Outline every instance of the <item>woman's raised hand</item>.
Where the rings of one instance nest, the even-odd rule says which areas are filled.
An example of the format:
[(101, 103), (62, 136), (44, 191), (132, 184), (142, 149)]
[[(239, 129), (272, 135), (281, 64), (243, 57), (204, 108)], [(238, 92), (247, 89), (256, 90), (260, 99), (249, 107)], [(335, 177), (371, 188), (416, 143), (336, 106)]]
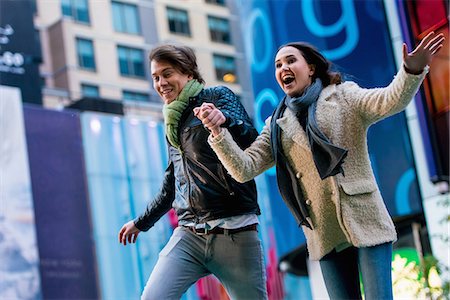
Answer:
[(443, 33), (437, 34), (434, 32), (430, 32), (424, 37), (416, 48), (412, 52), (408, 53), (408, 49), (405, 43), (403, 45), (403, 57), (404, 65), (406, 69), (409, 73), (416, 74), (420, 74), (426, 66), (430, 64), (433, 57), (443, 46), (445, 38)]

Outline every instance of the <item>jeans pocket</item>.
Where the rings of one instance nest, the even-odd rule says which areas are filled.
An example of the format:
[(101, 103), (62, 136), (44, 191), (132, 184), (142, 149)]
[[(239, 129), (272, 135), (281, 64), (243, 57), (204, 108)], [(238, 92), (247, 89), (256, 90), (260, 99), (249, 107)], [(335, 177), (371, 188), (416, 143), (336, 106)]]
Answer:
[(161, 251), (159, 254), (161, 256), (167, 256), (178, 243), (181, 239), (181, 237), (179, 236), (175, 236), (173, 235), (165, 246)]

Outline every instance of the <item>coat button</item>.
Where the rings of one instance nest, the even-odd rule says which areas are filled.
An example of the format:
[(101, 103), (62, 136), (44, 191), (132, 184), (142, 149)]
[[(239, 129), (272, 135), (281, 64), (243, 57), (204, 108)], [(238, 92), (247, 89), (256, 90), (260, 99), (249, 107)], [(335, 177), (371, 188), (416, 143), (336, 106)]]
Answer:
[(312, 204), (311, 200), (307, 199), (306, 202), (307, 205), (311, 205)]
[(303, 176), (302, 175), (299, 171), (297, 174), (296, 172), (296, 178), (299, 179)]

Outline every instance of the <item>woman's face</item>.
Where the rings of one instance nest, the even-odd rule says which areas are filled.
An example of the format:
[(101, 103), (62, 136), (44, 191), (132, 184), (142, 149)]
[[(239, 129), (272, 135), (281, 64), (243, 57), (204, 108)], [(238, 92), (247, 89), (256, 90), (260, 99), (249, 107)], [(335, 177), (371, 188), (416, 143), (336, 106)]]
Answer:
[(275, 76), (278, 83), (284, 92), (291, 97), (297, 97), (301, 95), (307, 86), (311, 84), (311, 77), (314, 73), (314, 66), (308, 64), (299, 50), (291, 46), (280, 48), (275, 58)]
[(170, 64), (162, 61), (160, 62), (153, 60), (151, 62), (151, 71), (153, 83), (154, 88), (159, 95), (163, 100), (165, 104), (168, 104), (175, 100), (176, 98), (181, 92), (187, 82), (193, 78), (192, 75), (183, 74), (179, 70), (175, 68)]

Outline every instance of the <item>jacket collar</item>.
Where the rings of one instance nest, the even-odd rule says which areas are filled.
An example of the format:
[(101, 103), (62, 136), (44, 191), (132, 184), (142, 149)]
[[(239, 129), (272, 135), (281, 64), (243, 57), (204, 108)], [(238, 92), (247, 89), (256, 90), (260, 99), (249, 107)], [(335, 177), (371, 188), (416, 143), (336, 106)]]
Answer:
[(336, 88), (336, 84), (332, 84), (324, 88), (321, 93), (319, 97), (318, 101), (322, 100), (327, 101), (329, 100), (331, 96), (332, 96), (336, 93), (337, 89)]
[[(284, 131), (286, 135), (292, 138), (292, 140), (304, 148), (309, 150), (309, 143), (305, 132), (296, 118), (294, 114), (288, 107), (285, 111), (283, 116), (276, 121), (280, 128)], [(337, 90), (336, 85), (332, 84), (323, 89), (319, 97), (318, 101), (327, 101), (331, 99), (334, 94), (336, 94)]]
[(278, 125), (288, 138), (292, 138), (292, 140), (300, 146), (306, 149), (309, 149), (309, 144), (307, 138), (306, 133), (303, 129), (292, 111), (288, 107), (284, 113), (283, 117), (280, 118), (276, 121)]

